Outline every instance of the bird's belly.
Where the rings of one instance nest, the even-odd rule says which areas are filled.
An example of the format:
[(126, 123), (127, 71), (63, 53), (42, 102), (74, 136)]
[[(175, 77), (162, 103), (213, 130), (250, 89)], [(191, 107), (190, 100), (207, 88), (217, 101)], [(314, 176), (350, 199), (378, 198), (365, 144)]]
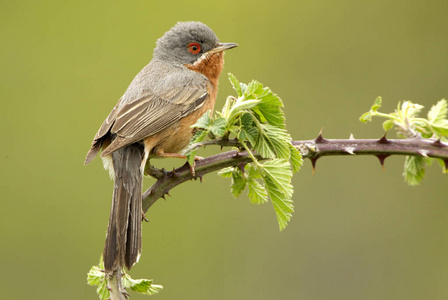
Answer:
[(176, 153), (180, 151), (188, 145), (193, 136), (193, 130), (190, 126), (196, 123), (197, 120), (208, 110), (212, 111), (213, 109), (214, 103), (206, 103), (201, 108), (187, 116), (165, 129), (145, 139), (144, 140), (145, 149), (150, 152), (149, 157), (153, 157), (157, 155), (153, 152), (157, 151), (161, 151), (165, 153)]

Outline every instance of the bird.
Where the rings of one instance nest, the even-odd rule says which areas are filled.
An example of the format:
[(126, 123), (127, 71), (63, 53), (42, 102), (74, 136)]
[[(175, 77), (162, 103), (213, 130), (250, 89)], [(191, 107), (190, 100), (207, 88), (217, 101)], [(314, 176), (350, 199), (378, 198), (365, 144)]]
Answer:
[(219, 79), (224, 63), (224, 51), (239, 46), (234, 43), (222, 43), (211, 29), (200, 21), (178, 22), (157, 41), (151, 61), (136, 75), (123, 95), (99, 128), (86, 155), (85, 164), (89, 163), (101, 152), (104, 166), (109, 172), (114, 181), (112, 201), (105, 244), (103, 252), (104, 269), (107, 274), (125, 266), (128, 270), (140, 259), (142, 245), (142, 188), (144, 169), (148, 159), (163, 157), (173, 157), (186, 158), (178, 152), (187, 146), (193, 135), (192, 125), (206, 112), (213, 112), (218, 90)]

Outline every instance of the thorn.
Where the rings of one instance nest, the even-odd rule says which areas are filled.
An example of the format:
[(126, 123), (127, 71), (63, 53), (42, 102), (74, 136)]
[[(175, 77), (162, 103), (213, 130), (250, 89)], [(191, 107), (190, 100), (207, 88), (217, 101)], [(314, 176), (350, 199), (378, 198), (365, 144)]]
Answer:
[(197, 175), (198, 179), (199, 177), (200, 183), (204, 183), (205, 181), (201, 175)]
[(440, 137), (439, 139), (434, 142), (433, 143), (432, 145), (436, 147), (441, 147), (445, 146), (441, 141)]
[(428, 157), (427, 153), (429, 152), (425, 150), (418, 150), (417, 153), (424, 157)]
[(238, 168), (242, 171), (243, 175), (245, 172), (244, 168), (245, 168), (246, 163), (242, 163), (238, 165)]
[(174, 166), (172, 172), (173, 175), (176, 174), (176, 168)]
[(327, 143), (327, 141), (324, 137), (323, 139), (322, 132), (323, 129), (321, 129), (321, 131), (319, 133), (318, 137), (314, 140), (316, 144), (317, 143)]
[(389, 156), (391, 155), (387, 154), (380, 154), (375, 156), (378, 158), (383, 169), (384, 170), (385, 170), (384, 163), (385, 159)]
[(316, 163), (319, 157), (315, 157), (310, 159), (312, 164), (313, 169), (312, 172), (312, 177), (315, 173), (315, 171)]
[(445, 172), (447, 172), (448, 170), (448, 159), (443, 159), (443, 160), (445, 167)]
[(166, 201), (165, 195), (162, 195), (161, 198), (162, 198)]
[(354, 135), (351, 133), (349, 137), (349, 140), (355, 140)]
[(386, 133), (384, 133), (383, 137), (378, 140), (377, 139), (377, 143), (382, 144), (388, 144), (389, 142), (386, 137)]
[(356, 149), (353, 147), (347, 147), (343, 149), (348, 153), (352, 155), (355, 155), (354, 150)]
[(172, 197), (169, 193), (169, 191), (164, 194), (167, 195), (171, 197)]

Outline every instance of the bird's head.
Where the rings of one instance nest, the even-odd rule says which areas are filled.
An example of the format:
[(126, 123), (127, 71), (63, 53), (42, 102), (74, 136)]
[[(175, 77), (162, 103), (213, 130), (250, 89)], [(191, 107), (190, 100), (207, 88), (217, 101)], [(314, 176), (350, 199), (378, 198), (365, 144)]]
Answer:
[(207, 26), (200, 22), (179, 22), (162, 36), (157, 42), (157, 45), (154, 51), (154, 58), (168, 62), (186, 65), (192, 65), (212, 56), (214, 53), (220, 53), (224, 51), (239, 46), (234, 43), (221, 43), (213, 31)]

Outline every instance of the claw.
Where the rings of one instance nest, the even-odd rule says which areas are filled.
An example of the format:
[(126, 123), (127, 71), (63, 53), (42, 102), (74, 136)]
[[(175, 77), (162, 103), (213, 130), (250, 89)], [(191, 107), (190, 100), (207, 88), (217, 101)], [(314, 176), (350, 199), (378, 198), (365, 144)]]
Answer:
[(142, 212), (142, 221), (145, 220), (143, 221), (149, 222), (149, 221), (146, 217), (144, 212), (142, 210), (141, 214)]
[(195, 162), (193, 162), (193, 165), (192, 165), (187, 162), (189, 165), (190, 172), (193, 178), (196, 178), (195, 167)]

